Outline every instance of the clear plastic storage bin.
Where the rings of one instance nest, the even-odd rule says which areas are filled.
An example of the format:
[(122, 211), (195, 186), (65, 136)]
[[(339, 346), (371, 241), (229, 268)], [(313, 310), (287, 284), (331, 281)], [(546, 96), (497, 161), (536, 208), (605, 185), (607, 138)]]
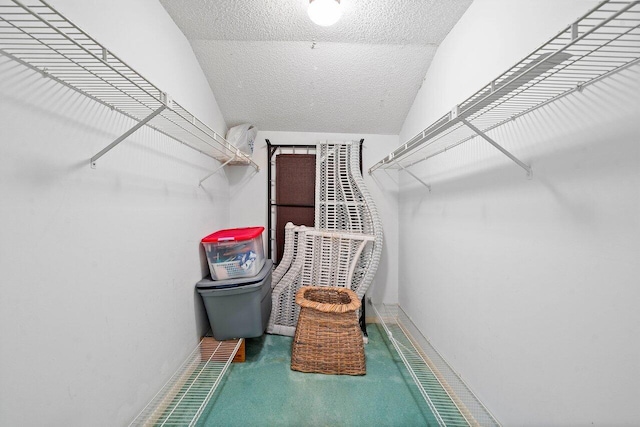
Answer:
[(211, 274), (212, 280), (224, 280), (234, 278), (257, 276), (265, 262), (262, 234), (264, 227), (250, 227), (221, 230), (216, 232), (202, 239), (202, 243), (205, 249)]

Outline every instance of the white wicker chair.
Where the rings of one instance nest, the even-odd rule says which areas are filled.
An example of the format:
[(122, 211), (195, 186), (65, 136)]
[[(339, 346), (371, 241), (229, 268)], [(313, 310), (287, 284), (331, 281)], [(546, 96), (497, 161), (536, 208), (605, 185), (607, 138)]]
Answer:
[(382, 246), (382, 227), (374, 203), (366, 188), (360, 171), (359, 142), (324, 142), (317, 145), (316, 156), (316, 182), (315, 229), (289, 224), (285, 227), (285, 245), (282, 258), (272, 277), (272, 311), (267, 332), (277, 334), (294, 336), (299, 309), (295, 301), (295, 294), (301, 286), (347, 286), (362, 298), (372, 281), (379, 262)]
[(374, 236), (360, 233), (352, 233), (332, 231), (324, 231), (303, 226), (294, 227), (290, 222), (287, 226), (296, 235), (295, 255), (289, 268), (272, 290), (272, 309), (267, 332), (275, 334), (294, 336), (299, 311), (299, 307), (295, 302), (296, 291), (304, 286), (338, 286), (347, 287), (352, 281), (360, 257), (366, 244), (374, 241)]

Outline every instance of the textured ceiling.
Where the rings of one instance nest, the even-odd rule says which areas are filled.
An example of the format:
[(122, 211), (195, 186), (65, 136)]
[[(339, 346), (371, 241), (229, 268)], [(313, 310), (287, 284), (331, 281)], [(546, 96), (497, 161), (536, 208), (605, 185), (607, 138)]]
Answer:
[(438, 45), (468, 7), (472, 0), (342, 0), (343, 16), (337, 24), (327, 28), (317, 26), (310, 21), (306, 12), (307, 0), (159, 0), (189, 40), (212, 88), (227, 124), (254, 123), (260, 130), (319, 132), (397, 134), (420, 86)]

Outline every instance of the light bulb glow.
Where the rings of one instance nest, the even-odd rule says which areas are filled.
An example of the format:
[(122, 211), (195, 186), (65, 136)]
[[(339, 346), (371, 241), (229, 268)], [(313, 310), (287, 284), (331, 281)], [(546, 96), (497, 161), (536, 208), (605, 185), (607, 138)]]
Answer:
[(323, 26), (329, 26), (334, 24), (340, 19), (342, 12), (340, 6), (339, 0), (311, 0), (308, 10), (308, 14), (311, 20), (318, 25)]

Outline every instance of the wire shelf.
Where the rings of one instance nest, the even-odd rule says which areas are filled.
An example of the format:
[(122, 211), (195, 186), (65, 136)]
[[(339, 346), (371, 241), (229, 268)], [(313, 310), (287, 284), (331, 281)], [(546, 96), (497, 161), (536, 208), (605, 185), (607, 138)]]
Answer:
[(243, 339), (223, 341), (217, 341), (210, 338), (204, 338), (170, 379), (133, 421), (129, 426), (192, 426), (196, 424), (200, 416), (211, 398), (242, 343)]
[[(480, 135), (487, 140), (485, 133), (519, 117), (583, 88), (625, 68), (638, 63), (640, 59), (640, 1), (604, 1), (514, 66), (371, 167), (369, 173), (379, 169), (393, 168), (406, 170), (416, 164), (443, 153)], [(509, 157), (530, 173), (530, 168), (501, 149)]]
[[(210, 157), (229, 164), (252, 165), (257, 171), (258, 165), (242, 152), (198, 119), (168, 95), (150, 82), (43, 0), (0, 0), (0, 53), (90, 98), (139, 122), (140, 126), (145, 124), (181, 143)], [(92, 157), (92, 163), (105, 153)]]
[(383, 327), (390, 341), (401, 358), (419, 390), (438, 422), (442, 426), (501, 426), (470, 390), (468, 387), (419, 331), (400, 307), (396, 305), (373, 304), (373, 309), (378, 321)]

